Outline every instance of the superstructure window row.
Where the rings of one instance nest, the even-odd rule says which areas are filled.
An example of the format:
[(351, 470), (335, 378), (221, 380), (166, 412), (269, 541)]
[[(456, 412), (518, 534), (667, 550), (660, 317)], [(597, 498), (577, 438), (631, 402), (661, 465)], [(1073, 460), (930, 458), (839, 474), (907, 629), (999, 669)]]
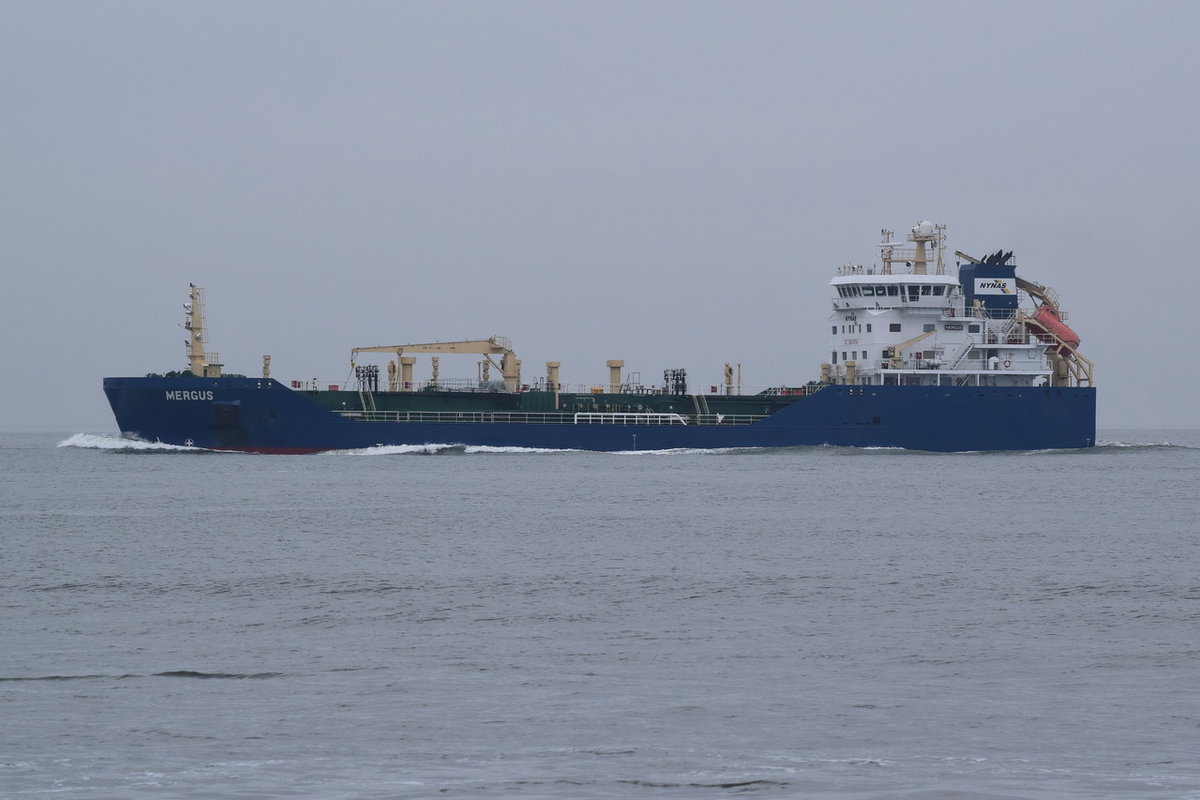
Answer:
[[(864, 350), (860, 351), (841, 351), (841, 362), (861, 359), (865, 360), (869, 358), (868, 351)], [(838, 351), (831, 351), (832, 363), (836, 364), (839, 363), (839, 355)], [(883, 351), (883, 358), (887, 358), (887, 351)]]
[(943, 285), (907, 285), (907, 288), (895, 284), (881, 285), (859, 285), (843, 285), (837, 287), (839, 295), (844, 298), (861, 297), (898, 297), (904, 294), (911, 300), (924, 296), (945, 296), (947, 287)]

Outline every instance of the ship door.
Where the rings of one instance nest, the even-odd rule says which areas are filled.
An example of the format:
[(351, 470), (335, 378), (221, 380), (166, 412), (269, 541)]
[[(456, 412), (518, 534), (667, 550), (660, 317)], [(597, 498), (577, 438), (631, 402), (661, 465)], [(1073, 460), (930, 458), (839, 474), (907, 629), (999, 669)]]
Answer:
[(246, 440), (246, 434), (240, 423), (240, 401), (215, 401), (213, 405), (213, 425), (216, 438), (220, 446), (238, 446), (244, 444)]

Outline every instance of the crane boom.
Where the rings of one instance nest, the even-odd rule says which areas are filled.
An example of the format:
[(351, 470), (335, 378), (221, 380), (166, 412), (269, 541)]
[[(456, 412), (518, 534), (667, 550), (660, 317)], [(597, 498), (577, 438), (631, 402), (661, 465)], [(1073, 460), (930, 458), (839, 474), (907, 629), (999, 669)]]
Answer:
[(516, 391), (520, 382), (520, 362), (506, 337), (494, 336), (484, 340), (466, 340), (442, 342), (417, 343), (383, 346), (359, 347), (352, 349), (352, 364), (360, 353), (395, 353), (398, 360), (406, 353), (452, 354), (500, 355), (499, 365), (507, 390)]
[(443, 342), (419, 343), (384, 346), (360, 347), (352, 349), (352, 356), (362, 352), (393, 352), (399, 355), (405, 352), (438, 353), (493, 354), (514, 354), (509, 341), (506, 337), (494, 336), (485, 340), (467, 340)]
[(1022, 290), (1041, 303), (1050, 307), (1058, 313), (1059, 305), (1056, 293), (1050, 288), (1019, 277), (1016, 280), (1018, 288)]
[(934, 334), (934, 331), (928, 331), (906, 341), (888, 348), (890, 365), (892, 369), (900, 369), (902, 362), (902, 351), (908, 348), (922, 340)]

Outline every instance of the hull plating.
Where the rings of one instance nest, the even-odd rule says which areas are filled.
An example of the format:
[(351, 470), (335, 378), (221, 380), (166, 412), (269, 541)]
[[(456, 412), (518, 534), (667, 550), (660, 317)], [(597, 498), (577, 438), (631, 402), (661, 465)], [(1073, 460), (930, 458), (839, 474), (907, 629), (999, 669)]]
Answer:
[(803, 398), (750, 425), (586, 424), (530, 422), (369, 422), (343, 417), (273, 380), (246, 378), (106, 378), (104, 387), (121, 432), (152, 441), (217, 449), (289, 453), (395, 445), (454, 444), (482, 446), (615, 451), (690, 448), (777, 447), (820, 445), (901, 448), (932, 451), (1017, 450), (1090, 447), (1095, 444), (1095, 388), (832, 386)]

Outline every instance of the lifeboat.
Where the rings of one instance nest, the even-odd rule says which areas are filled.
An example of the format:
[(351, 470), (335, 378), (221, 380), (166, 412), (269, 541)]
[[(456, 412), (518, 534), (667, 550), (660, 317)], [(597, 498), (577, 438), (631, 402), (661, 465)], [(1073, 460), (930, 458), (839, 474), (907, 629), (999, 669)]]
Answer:
[(1067, 355), (1075, 351), (1080, 343), (1080, 336), (1063, 322), (1055, 308), (1047, 304), (1042, 304), (1030, 315), (1029, 320), (1033, 326), (1054, 337), (1059, 344), (1055, 351), (1061, 355)]

